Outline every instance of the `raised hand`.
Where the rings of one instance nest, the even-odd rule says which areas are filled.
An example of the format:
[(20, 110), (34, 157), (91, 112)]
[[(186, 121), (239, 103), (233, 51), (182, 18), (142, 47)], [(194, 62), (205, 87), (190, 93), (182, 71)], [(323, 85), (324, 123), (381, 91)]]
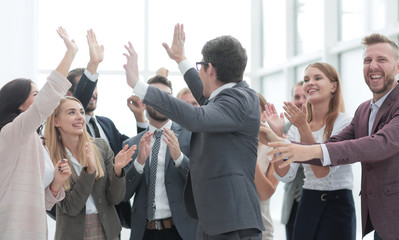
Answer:
[(87, 31), (87, 35), (86, 36), (89, 48), (90, 59), (88, 65), (87, 64), (87, 69), (91, 74), (95, 74), (97, 71), (98, 65), (103, 61), (104, 57), (104, 46), (98, 44), (95, 33), (92, 29), (91, 29)]
[(89, 144), (87, 141), (85, 144), (86, 155), (87, 163), (87, 173), (92, 174), (96, 172), (97, 170), (97, 168), (93, 158), (92, 157), (91, 148), (90, 150)]
[(305, 126), (307, 124), (306, 115), (306, 109), (305, 104), (303, 105), (302, 109), (300, 109), (290, 102), (284, 102), (284, 104), (283, 108), (286, 112), (284, 114), (289, 121), (295, 126), (298, 128)]
[(262, 122), (260, 126), (259, 135), (258, 133), (259, 140), (262, 144), (266, 145), (270, 142), (283, 141), (285, 140), (283, 138), (278, 136), (274, 131), (263, 123)]
[(140, 141), (139, 147), (139, 151), (138, 155), (137, 160), (141, 165), (144, 165), (146, 161), (147, 160), (151, 150), (151, 140), (152, 136), (154, 133), (147, 131), (143, 136)]
[(163, 139), (168, 146), (169, 148), (169, 152), (173, 160), (175, 161), (180, 157), (181, 153), (181, 151), (179, 145), (178, 139), (174, 133), (173, 131), (166, 127), (164, 127), (163, 130), (163, 136), (166, 136)]
[(131, 95), (127, 100), (127, 105), (129, 108), (134, 114), (137, 123), (138, 122), (142, 123), (146, 122), (146, 120), (144, 114), (145, 106), (142, 102), (142, 101), (138, 96), (134, 95)]
[(132, 155), (134, 154), (137, 147), (138, 146), (134, 145), (129, 148), (130, 147), (126, 144), (119, 153), (115, 156), (114, 171), (115, 172), (117, 176), (121, 176), (122, 170), (122, 168), (126, 166), (132, 159)]
[(129, 53), (124, 53), (124, 55), (127, 59), (127, 63), (123, 66), (125, 70), (128, 85), (132, 88), (134, 88), (139, 79), (138, 70), (138, 63), (137, 65), (138, 60), (138, 56), (131, 43), (132, 42), (128, 42), (128, 45), (125, 45), (125, 47), (128, 52)]
[(74, 40), (70, 40), (68, 35), (66, 31), (63, 27), (59, 27), (57, 30), (58, 35), (62, 38), (67, 48), (67, 50), (63, 58), (59, 64), (56, 69), (56, 71), (62, 75), (62, 76), (67, 77), (70, 67), (73, 61), (78, 50), (78, 48)]
[(70, 40), (66, 30), (62, 27), (59, 27), (57, 30), (58, 35), (62, 38), (66, 46), (68, 51), (70, 51), (70, 53), (76, 54), (77, 50), (78, 52), (78, 47), (75, 42), (74, 40)]
[(274, 105), (269, 103), (268, 102), (265, 106), (266, 111), (264, 111), (265, 117), (266, 115), (266, 120), (268, 123), (271, 129), (279, 136), (283, 136), (283, 131), (285, 124), (283, 113), (280, 114), (280, 116), (278, 115)]
[(183, 24), (176, 24), (174, 30), (172, 45), (170, 48), (166, 42), (162, 43), (162, 44), (170, 58), (174, 60), (179, 64), (182, 60), (186, 59), (184, 50), (185, 36), (184, 28)]

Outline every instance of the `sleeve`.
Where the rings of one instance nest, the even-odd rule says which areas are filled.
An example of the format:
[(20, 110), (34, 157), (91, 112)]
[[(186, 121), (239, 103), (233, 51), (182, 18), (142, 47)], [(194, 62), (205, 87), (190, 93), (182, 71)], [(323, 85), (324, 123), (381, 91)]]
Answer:
[(126, 184), (125, 180), (125, 171), (123, 167), (122, 169), (122, 173), (120, 177), (118, 177), (114, 171), (114, 163), (113, 165), (114, 155), (112, 149), (110, 148), (108, 144), (103, 144), (105, 145), (104, 147), (106, 151), (106, 155), (102, 157), (105, 164), (105, 169), (104, 169), (107, 173), (107, 196), (110, 202), (114, 204), (114, 205), (118, 204), (123, 200), (125, 193)]
[(50, 211), (55, 204), (60, 201), (64, 199), (65, 195), (65, 192), (63, 188), (61, 188), (61, 189), (55, 197), (52, 194), (48, 185), (48, 187), (45, 188), (45, 206), (47, 211)]
[(70, 189), (65, 192), (65, 198), (57, 204), (63, 213), (70, 216), (77, 216), (82, 210), (85, 206), (88, 198), (90, 195), (94, 185), (95, 181), (95, 173), (91, 174), (86, 173), (87, 167), (84, 167), (81, 172), (80, 175), (74, 185), (72, 185)]
[(141, 180), (142, 180), (143, 176), (143, 174), (138, 171), (135, 166), (135, 165), (136, 160), (133, 164), (129, 164), (126, 169), (126, 191), (125, 196), (123, 201), (129, 201), (130, 198), (134, 195), (138, 188)]
[(290, 168), (289, 170), (285, 176), (280, 176), (275, 172), (274, 174), (276, 178), (280, 181), (285, 183), (293, 181), (295, 179), (298, 169), (300, 165), (300, 163), (292, 163), (290, 164)]
[[(79, 81), (73, 94), (73, 96), (79, 100), (82, 104), (82, 105), (85, 110), (89, 103), (95, 89), (97, 85), (98, 80), (94, 81), (90, 80), (88, 76), (86, 75), (88, 71), (86, 70)], [(94, 78), (97, 75), (93, 75)]]
[(34, 134), (39, 127), (52, 113), (58, 105), (60, 100), (66, 93), (71, 85), (71, 84), (66, 78), (56, 71), (52, 71), (46, 83), (35, 98), (34, 103), (24, 112), (20, 114), (10, 123), (4, 126), (1, 132), (1, 136), (5, 138), (11, 144), (16, 144), (20, 145), (28, 139), (31, 134)]

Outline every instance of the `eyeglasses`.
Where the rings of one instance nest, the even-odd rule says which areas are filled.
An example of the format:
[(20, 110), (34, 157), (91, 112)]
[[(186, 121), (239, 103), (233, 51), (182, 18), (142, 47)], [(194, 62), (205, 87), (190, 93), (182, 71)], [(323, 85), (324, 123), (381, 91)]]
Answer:
[(209, 64), (206, 62), (196, 62), (196, 67), (197, 71), (200, 71), (201, 67), (201, 65), (204, 65), (205, 66)]

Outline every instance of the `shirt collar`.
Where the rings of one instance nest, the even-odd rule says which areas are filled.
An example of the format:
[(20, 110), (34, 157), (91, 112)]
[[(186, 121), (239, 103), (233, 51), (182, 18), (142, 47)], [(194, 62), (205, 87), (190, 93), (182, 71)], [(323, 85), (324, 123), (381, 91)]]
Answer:
[(229, 88), (230, 88), (236, 85), (238, 83), (232, 82), (231, 83), (227, 83), (218, 88), (212, 92), (209, 98), (210, 99), (211, 99), (217, 95), (223, 90)]
[[(167, 128), (171, 129), (172, 123), (173, 122), (169, 119), (162, 127), (163, 128), (163, 127), (167, 127)], [(156, 130), (162, 130), (162, 129), (158, 129), (152, 125), (150, 123), (149, 125), (149, 130), (150, 132), (154, 132)]]
[(371, 99), (370, 106), (372, 109), (373, 105), (379, 108), (380, 108), (383, 103), (387, 97), (391, 92), (394, 89), (392, 89), (382, 97), (376, 102), (375, 103), (373, 99)]

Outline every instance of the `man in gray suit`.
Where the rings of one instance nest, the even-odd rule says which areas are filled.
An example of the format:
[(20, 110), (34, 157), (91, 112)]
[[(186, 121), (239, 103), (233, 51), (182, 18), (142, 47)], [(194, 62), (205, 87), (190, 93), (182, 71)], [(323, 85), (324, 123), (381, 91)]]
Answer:
[(145, 104), (152, 106), (155, 110), (163, 114), (192, 132), (190, 151), (190, 174), (187, 181), (184, 197), (186, 208), (190, 215), (198, 219), (197, 239), (261, 239), (261, 231), (265, 229), (262, 222), (258, 196), (254, 182), (254, 176), (257, 154), (258, 136), (260, 121), (259, 99), (256, 92), (243, 80), (243, 75), (247, 61), (246, 51), (236, 39), (230, 36), (224, 36), (208, 41), (202, 49), (203, 60), (197, 63), (197, 70), (191, 67), (184, 54), (184, 46), (185, 36), (183, 25), (176, 24), (171, 48), (165, 43), (163, 44), (169, 56), (177, 62), (186, 82), (200, 106), (196, 107), (176, 99), (161, 91), (140, 81), (138, 77), (137, 55), (130, 42), (127, 47), (127, 63), (125, 67), (128, 84), (134, 89), (134, 93), (140, 96)]
[[(146, 106), (149, 123), (149, 128), (135, 136), (123, 142), (123, 145), (128, 144), (129, 146), (137, 145), (139, 150), (133, 156), (134, 162), (126, 167), (126, 192), (125, 201), (128, 201), (135, 194), (133, 207), (131, 213), (131, 239), (167, 240), (184, 239), (195, 239), (195, 235), (197, 226), (197, 221), (189, 216), (184, 208), (183, 197), (183, 191), (189, 169), (189, 150), (191, 133), (176, 123), (170, 120), (156, 111), (151, 106)], [(148, 80), (148, 84), (157, 88), (171, 96), (172, 91), (171, 83), (164, 76), (156, 76)], [(162, 130), (164, 136), (161, 140), (162, 133), (159, 133), (158, 145), (155, 133)], [(149, 217), (148, 205), (152, 205), (154, 210)], [(153, 161), (156, 166), (152, 173)], [(156, 180), (152, 186), (151, 180)], [(150, 198), (151, 190), (154, 195)], [(153, 179), (151, 174), (155, 174)]]

